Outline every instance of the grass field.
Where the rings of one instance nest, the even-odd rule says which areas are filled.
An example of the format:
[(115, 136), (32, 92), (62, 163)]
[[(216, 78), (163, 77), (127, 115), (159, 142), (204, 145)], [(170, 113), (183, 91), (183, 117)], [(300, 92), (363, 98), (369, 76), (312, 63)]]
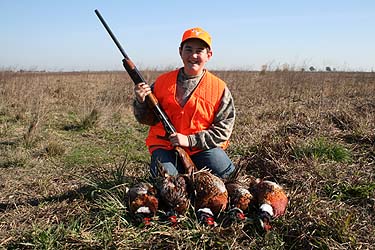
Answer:
[[(249, 174), (275, 181), (284, 186), (290, 199), (286, 215), (273, 222), (273, 230), (266, 234), (250, 223), (240, 223), (227, 227), (208, 228), (197, 223), (192, 212), (176, 228), (157, 220), (149, 227), (138, 226), (133, 223), (125, 201), (126, 188), (139, 181), (149, 179), (148, 163), (150, 158), (144, 143), (148, 128), (135, 122), (132, 112), (133, 84), (125, 72), (84, 72), (62, 73), (4, 72), (0, 73), (0, 249), (375, 249), (375, 74), (354, 72), (294, 72), (290, 71), (268, 72), (221, 71), (215, 73), (226, 81), (233, 94), (237, 110), (237, 120), (228, 153), (236, 165), (243, 166)], [(144, 76), (151, 83), (160, 72), (145, 71)]]

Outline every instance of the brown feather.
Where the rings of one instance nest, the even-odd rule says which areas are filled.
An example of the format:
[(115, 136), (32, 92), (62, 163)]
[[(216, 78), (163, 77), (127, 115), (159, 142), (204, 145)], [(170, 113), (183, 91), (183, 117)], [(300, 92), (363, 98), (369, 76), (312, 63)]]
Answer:
[(196, 210), (203, 208), (209, 208), (213, 212), (216, 217), (219, 213), (227, 208), (228, 200), (228, 193), (225, 186), (224, 182), (220, 178), (213, 174), (207, 169), (203, 169), (193, 173), (193, 184), (195, 193), (195, 197), (194, 204)]

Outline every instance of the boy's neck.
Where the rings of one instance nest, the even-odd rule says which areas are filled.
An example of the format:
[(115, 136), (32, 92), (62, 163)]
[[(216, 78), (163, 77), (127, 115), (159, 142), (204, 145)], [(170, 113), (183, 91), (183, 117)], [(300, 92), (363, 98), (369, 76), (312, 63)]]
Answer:
[(184, 69), (183, 67), (181, 71), (186, 79), (196, 78), (202, 76), (204, 74), (205, 70), (203, 69), (200, 73), (192, 75), (187, 74)]

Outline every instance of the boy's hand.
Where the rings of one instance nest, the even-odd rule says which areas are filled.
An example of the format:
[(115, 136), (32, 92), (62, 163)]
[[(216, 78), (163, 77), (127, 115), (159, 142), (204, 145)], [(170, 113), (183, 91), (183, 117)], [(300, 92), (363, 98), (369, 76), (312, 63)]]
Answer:
[(151, 93), (151, 87), (146, 83), (142, 82), (140, 83), (135, 85), (134, 89), (134, 93), (138, 102), (143, 103), (145, 102), (145, 97)]
[(169, 139), (173, 147), (174, 146), (189, 147), (189, 143), (188, 138), (187, 136), (179, 133), (174, 133), (169, 136)]

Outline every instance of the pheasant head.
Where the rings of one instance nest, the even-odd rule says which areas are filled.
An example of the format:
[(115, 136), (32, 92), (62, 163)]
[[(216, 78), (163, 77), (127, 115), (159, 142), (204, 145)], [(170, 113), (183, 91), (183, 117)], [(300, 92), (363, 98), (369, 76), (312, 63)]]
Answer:
[(129, 189), (127, 194), (128, 196), (129, 207), (130, 213), (132, 213), (134, 217), (137, 222), (142, 222), (146, 225), (150, 224), (151, 218), (156, 215), (159, 203), (156, 197), (156, 190), (150, 183), (142, 182), (135, 185)]

